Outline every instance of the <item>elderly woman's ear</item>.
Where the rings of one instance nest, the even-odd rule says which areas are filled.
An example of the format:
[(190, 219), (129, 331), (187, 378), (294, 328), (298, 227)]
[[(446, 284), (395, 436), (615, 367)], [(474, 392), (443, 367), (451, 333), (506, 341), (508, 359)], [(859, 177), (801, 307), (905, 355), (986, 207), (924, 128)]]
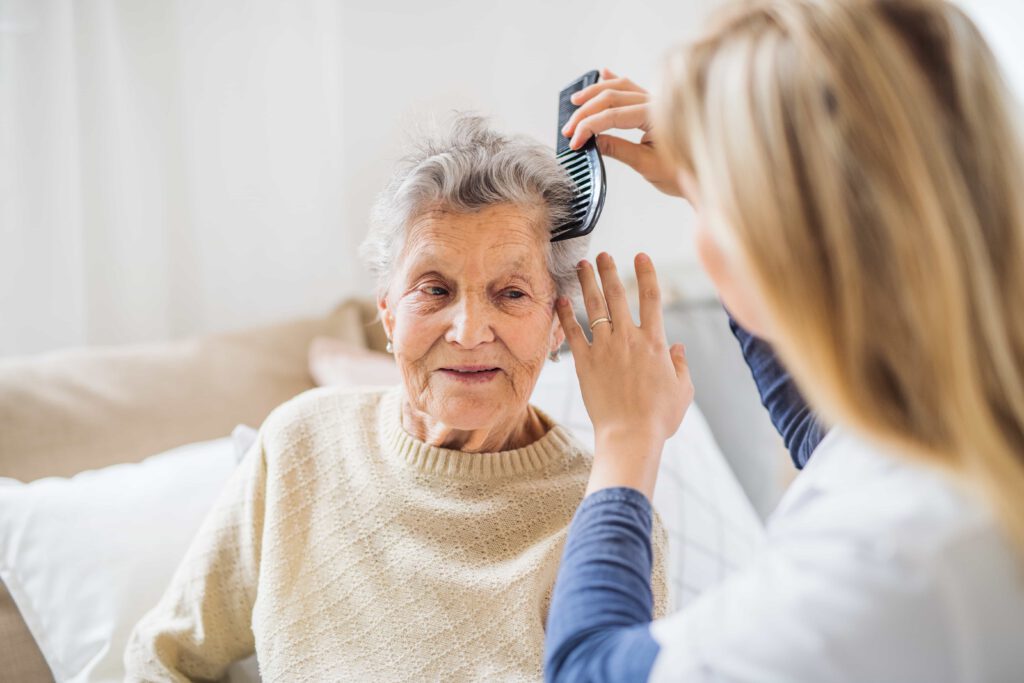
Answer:
[(549, 355), (555, 355), (565, 341), (565, 333), (557, 316), (555, 316), (552, 323), (552, 343), (549, 349)]
[(394, 317), (389, 308), (387, 299), (385, 295), (379, 295), (377, 298), (377, 305), (381, 322), (384, 330), (389, 342), (393, 339), (393, 335)]

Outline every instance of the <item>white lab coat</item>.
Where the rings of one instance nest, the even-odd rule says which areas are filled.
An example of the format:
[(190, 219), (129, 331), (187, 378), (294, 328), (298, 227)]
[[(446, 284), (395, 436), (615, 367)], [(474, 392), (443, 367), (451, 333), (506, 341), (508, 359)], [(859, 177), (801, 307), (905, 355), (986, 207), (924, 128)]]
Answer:
[(854, 683), (891, 681), (933, 683), (949, 681), (1024, 682), (1024, 568), (986, 506), (960, 491), (945, 476), (926, 467), (895, 458), (881, 448), (838, 428), (823, 440), (768, 522), (768, 544), (754, 562), (676, 614), (653, 623), (650, 631), (661, 647), (649, 679), (653, 683), (692, 681)]

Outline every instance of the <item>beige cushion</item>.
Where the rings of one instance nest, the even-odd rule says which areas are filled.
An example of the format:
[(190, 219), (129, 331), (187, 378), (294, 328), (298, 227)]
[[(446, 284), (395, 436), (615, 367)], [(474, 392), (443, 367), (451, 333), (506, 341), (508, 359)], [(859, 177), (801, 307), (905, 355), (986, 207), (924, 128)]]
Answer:
[(359, 306), (348, 303), (324, 318), (300, 320), (253, 330), (159, 344), (63, 351), (32, 358), (0, 361), (0, 475), (28, 481), (44, 476), (69, 476), (83, 470), (136, 461), (178, 445), (227, 435), (239, 422), (257, 427), (273, 407), (314, 385), (308, 373), (307, 358), (310, 339), (318, 335), (334, 336), (361, 346), (365, 343)]
[[(258, 426), (275, 406), (314, 385), (308, 371), (308, 348), (315, 336), (332, 336), (354, 345), (383, 344), (373, 305), (367, 301), (349, 301), (326, 317), (299, 320), (247, 331), (165, 343), (62, 351), (28, 358), (0, 360), (0, 476), (29, 481), (46, 476), (69, 476), (78, 472), (122, 462), (134, 462), (176, 446), (228, 435), (238, 423)], [(9, 594), (0, 583), (0, 679), (33, 682), (54, 680)]]

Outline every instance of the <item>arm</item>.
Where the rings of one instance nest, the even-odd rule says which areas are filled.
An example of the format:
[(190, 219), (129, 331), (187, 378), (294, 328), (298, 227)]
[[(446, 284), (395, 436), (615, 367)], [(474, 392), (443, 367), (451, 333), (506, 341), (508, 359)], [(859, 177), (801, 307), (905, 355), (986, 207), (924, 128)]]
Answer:
[[(657, 137), (649, 107), (650, 96), (645, 90), (630, 80), (603, 69), (601, 81), (575, 94), (572, 101), (579, 106), (567, 122), (563, 134), (571, 138), (570, 147), (577, 149), (592, 136), (597, 136), (597, 143), (601, 152), (630, 166), (659, 190), (674, 196), (685, 196), (684, 188), (678, 181), (678, 171), (656, 152)], [(753, 374), (763, 403), (768, 410), (772, 422), (783, 437), (797, 467), (803, 467), (827, 430), (810, 412), (786, 371), (778, 362), (769, 346), (732, 323), (733, 331), (739, 340), (746, 360)], [(636, 128), (644, 133), (639, 144), (607, 133), (614, 128), (623, 129)]]
[(730, 315), (729, 323), (733, 333), (739, 342), (744, 358), (751, 371), (763, 404), (767, 410), (772, 423), (782, 437), (796, 467), (801, 468), (808, 462), (814, 450), (827, 433), (828, 429), (812, 413), (789, 374), (778, 360), (768, 343), (752, 335), (737, 324)]
[(262, 535), (266, 470), (261, 442), (259, 438), (228, 481), (218, 500), (206, 518), (158, 604), (134, 627), (125, 653), (126, 681), (164, 681), (217, 680), (223, 677), (230, 664), (253, 653), (254, 647), (251, 619), (259, 573), (260, 541)]
[(646, 681), (659, 649), (650, 632), (653, 599), (650, 582), (652, 567), (651, 529), (652, 517), (650, 504), (639, 491), (629, 488), (605, 488), (587, 497), (581, 505), (571, 526), (549, 614), (544, 667), (546, 681), (553, 682), (585, 680), (594, 683), (609, 681)]
[(574, 356), (587, 410), (595, 426), (595, 449), (587, 495), (570, 528), (550, 610), (546, 640), (545, 675), (549, 681), (622, 681), (645, 680), (658, 652), (648, 627), (653, 616), (651, 531), (653, 522), (650, 504), (664, 441), (677, 430), (694, 393), (682, 346), (666, 346), (656, 274), (649, 258), (638, 254), (635, 265), (641, 297), (639, 327), (633, 321), (612, 259), (605, 253), (596, 259), (604, 289), (602, 294), (590, 263), (582, 262), (578, 271), (589, 318), (603, 321), (592, 327), (593, 343), (588, 343), (565, 298), (558, 299), (557, 312)]

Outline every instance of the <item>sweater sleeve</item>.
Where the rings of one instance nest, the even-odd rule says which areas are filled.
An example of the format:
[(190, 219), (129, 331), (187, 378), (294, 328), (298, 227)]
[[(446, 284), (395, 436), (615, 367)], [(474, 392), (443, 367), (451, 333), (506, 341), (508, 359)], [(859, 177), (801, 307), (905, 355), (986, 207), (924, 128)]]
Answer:
[(658, 652), (658, 646), (650, 632), (653, 599), (651, 587), (652, 555), (651, 539), (652, 511), (649, 502), (639, 491), (629, 488), (610, 488), (594, 492), (583, 501), (571, 525), (553, 596), (546, 636), (544, 669), (546, 682), (557, 683), (565, 681), (615, 682), (646, 681)]
[(730, 315), (729, 320), (731, 330), (739, 343), (746, 362), (751, 371), (763, 404), (767, 410), (772, 423), (782, 437), (796, 467), (801, 468), (808, 462), (814, 450), (827, 433), (827, 429), (814, 415), (788, 373), (778, 360), (769, 344), (749, 333), (735, 322)]
[(233, 474), (197, 533), (162, 598), (133, 629), (124, 656), (127, 681), (163, 681), (220, 680), (233, 662), (251, 655), (255, 649), (251, 620), (258, 579), (265, 496), (266, 466), (261, 438), (257, 440)]

